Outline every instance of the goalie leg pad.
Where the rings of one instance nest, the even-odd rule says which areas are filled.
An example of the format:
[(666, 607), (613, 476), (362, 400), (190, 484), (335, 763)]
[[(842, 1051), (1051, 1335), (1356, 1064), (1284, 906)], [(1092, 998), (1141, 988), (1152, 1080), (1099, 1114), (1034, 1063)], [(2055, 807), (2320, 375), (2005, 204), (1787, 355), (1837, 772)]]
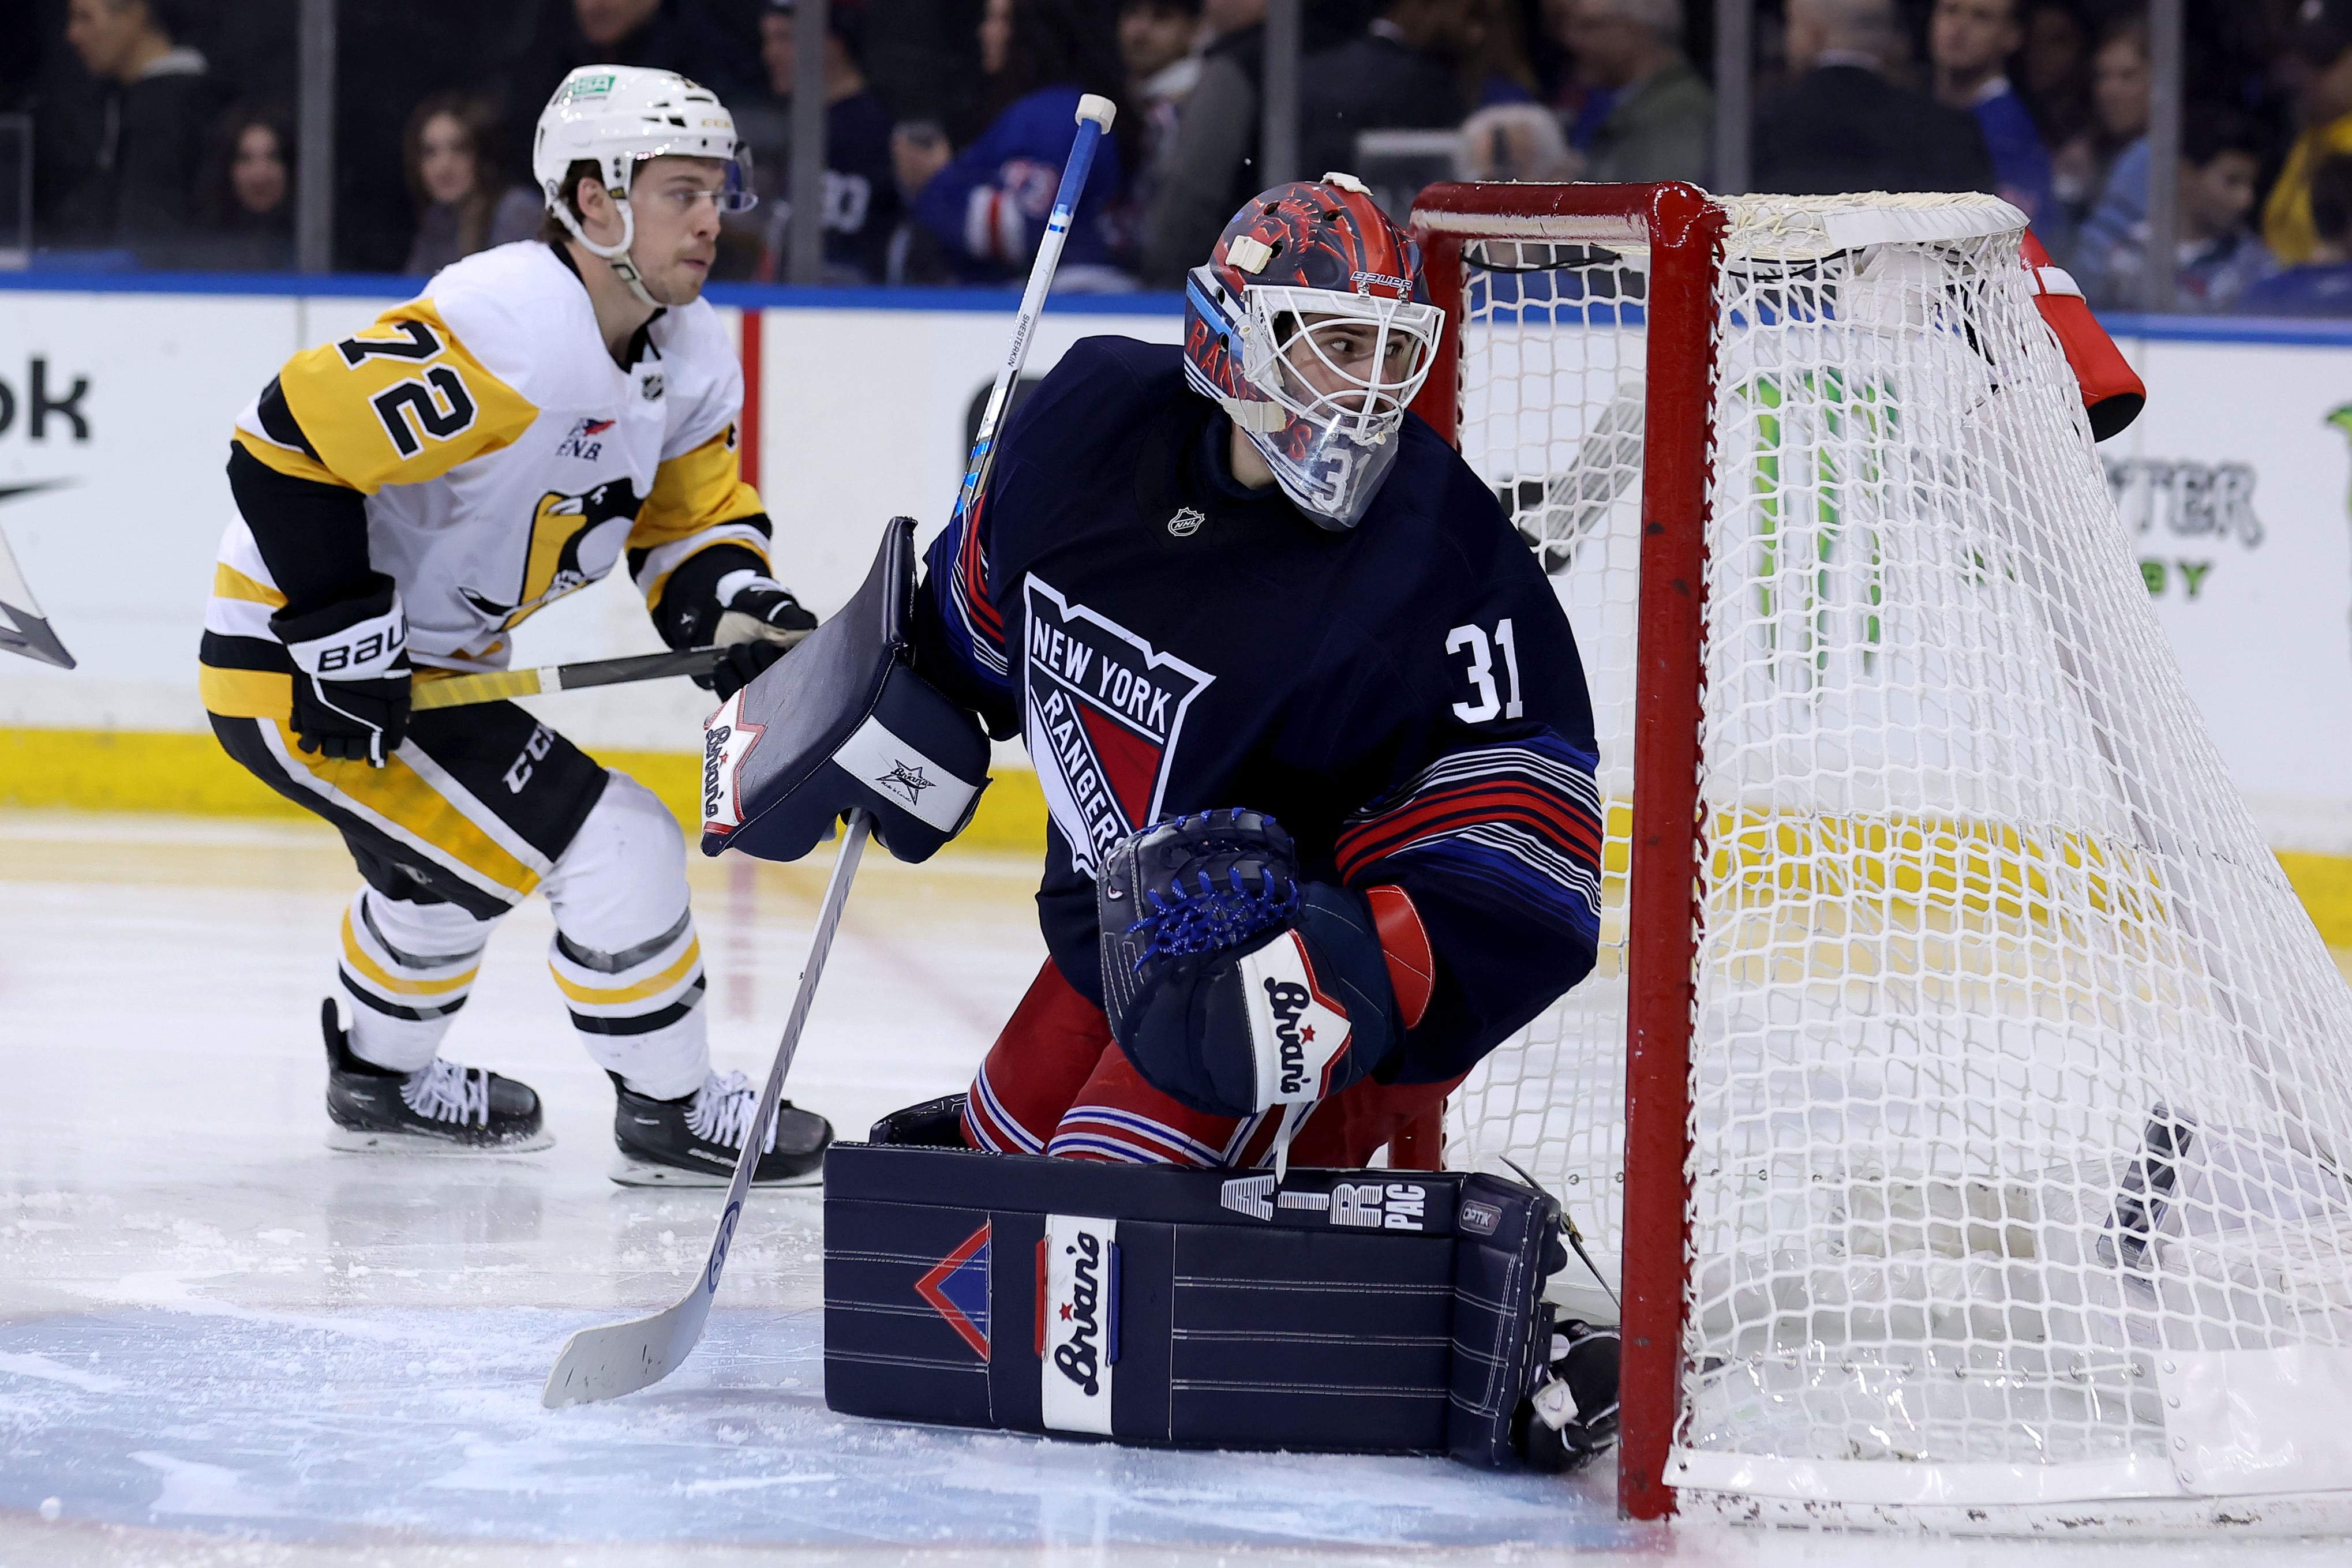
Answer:
[(1140, 1445), (1360, 1452), (1446, 1452), (1479, 1465), (1517, 1465), (1514, 1439), (1551, 1347), (1552, 1324), (1539, 1292), (1557, 1243), (1558, 1207), (1541, 1193), (1479, 1174), (1299, 1172), (1277, 1193), (1272, 1178), (1160, 1166), (1123, 1166), (929, 1147), (837, 1145), (828, 1157), (824, 1224), (825, 1388), (833, 1410), (890, 1419), (1100, 1437)]

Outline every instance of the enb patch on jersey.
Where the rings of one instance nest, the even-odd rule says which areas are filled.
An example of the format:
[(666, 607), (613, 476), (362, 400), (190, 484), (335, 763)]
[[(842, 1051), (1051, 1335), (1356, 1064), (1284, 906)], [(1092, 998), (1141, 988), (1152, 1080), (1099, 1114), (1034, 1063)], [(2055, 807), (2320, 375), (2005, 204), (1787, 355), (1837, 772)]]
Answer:
[(1352, 1026), (1339, 1004), (1319, 990), (1301, 937), (1290, 930), (1239, 961), (1252, 1040), (1258, 1107), (1316, 1101), (1326, 1095), (1333, 1067), (1347, 1049)]
[(1112, 1432), (1112, 1385), (1118, 1352), (1119, 1260), (1117, 1220), (1053, 1214), (1047, 1217), (1045, 1234), (1039, 1241), (1036, 1343), (1042, 1386), (1042, 1425), (1048, 1429), (1108, 1435)]
[(1084, 606), (1070, 604), (1061, 593), (1032, 573), (1024, 581), (1024, 737), (1055, 823), (1067, 841), (1077, 870), (1094, 876), (1109, 848), (1161, 816), (1167, 779), (1187, 709), (1214, 678)]

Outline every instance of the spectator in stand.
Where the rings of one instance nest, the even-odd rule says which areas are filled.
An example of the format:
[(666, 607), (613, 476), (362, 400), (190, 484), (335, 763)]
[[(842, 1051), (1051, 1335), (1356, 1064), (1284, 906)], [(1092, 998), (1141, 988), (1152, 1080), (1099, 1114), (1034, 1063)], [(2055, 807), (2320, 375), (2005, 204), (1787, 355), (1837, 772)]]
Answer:
[[(2023, 10), (2023, 44), (2020, 88), (2033, 114), (2044, 148), (2060, 149), (2089, 129), (2093, 122), (2090, 86), (2090, 32), (2076, 0), (2025, 0)], [(2062, 184), (2057, 192), (2062, 202), (2068, 199)], [(2079, 204), (2084, 194), (2078, 192), (2074, 199)]]
[(1209, 253), (1234, 211), (1263, 184), (1255, 175), (1261, 107), (1259, 95), (1263, 59), (1265, 0), (1203, 0), (1202, 26), (1208, 39), (1201, 54), (1201, 71), (1188, 97), (1172, 141), (1156, 164), (1157, 187), (1144, 210), (1140, 277), (1149, 287), (1181, 287), (1186, 273)]
[(1586, 177), (1582, 160), (1567, 143), (1559, 119), (1548, 109), (1533, 102), (1506, 102), (1482, 109), (1466, 120), (1457, 135), (1456, 178), (1481, 181), (1564, 182)]
[(2311, 258), (2319, 241), (2313, 214), (2311, 193), (2315, 169), (2326, 158), (2352, 152), (2352, 0), (2315, 0), (2304, 7), (2305, 18), (2295, 37), (2295, 50), (2307, 68), (2302, 100), (2303, 131), (2294, 145), (2266, 204), (2263, 228), (2270, 248), (2279, 261), (2292, 267)]
[(2023, 212), (2044, 241), (2062, 254), (2067, 249), (2055, 232), (2065, 223), (2055, 196), (2051, 158), (2024, 99), (2013, 88), (2006, 69), (2024, 42), (2017, 0), (1937, 0), (1930, 21), (1929, 49), (1938, 102), (1973, 116), (1992, 162), (1996, 193)]
[(1141, 118), (1139, 167), (1131, 196), (1137, 211), (1149, 211), (1163, 181), (1164, 168), (1171, 156), (1184, 103), (1201, 76), (1203, 62), (1193, 47), (1202, 30), (1202, 0), (1125, 0), (1118, 16), (1118, 46), (1127, 74), (1129, 99)]
[(1454, 129), (1470, 110), (1461, 81), (1465, 61), (1474, 54), (1480, 38), (1471, 0), (1388, 0), (1364, 32), (1335, 47), (1310, 54), (1300, 63), (1300, 141), (1305, 172), (1351, 171), (1358, 165), (1357, 135), (1361, 131), (1395, 129)]
[(136, 246), (188, 232), (209, 128), (219, 104), (204, 55), (176, 42), (173, 14), (164, 0), (69, 0), (66, 40), (103, 90), (103, 117), (94, 171), (66, 200), (58, 225), (66, 236), (88, 244)]
[(186, 254), (207, 269), (232, 271), (285, 271), (293, 267), (292, 194), (293, 140), (290, 116), (274, 109), (239, 103), (223, 115), (214, 129), (195, 217), (205, 235)]
[(2238, 299), (2239, 314), (2282, 317), (2352, 317), (2352, 155), (2336, 154), (2322, 159), (2309, 171), (2306, 186), (2312, 241), (2306, 258), (2250, 287)]
[(672, 70), (709, 87), (727, 103), (755, 100), (766, 85), (756, 67), (757, 54), (715, 21), (701, 0), (519, 0), (528, 19), (519, 30), (521, 43), (509, 60), (499, 152), (526, 168), (537, 117), (566, 74), (581, 65), (611, 63)]
[(1795, 78), (1759, 113), (1753, 148), (1755, 188), (1777, 193), (1826, 194), (1857, 191), (1933, 192), (1990, 191), (1994, 181), (1991, 164), (1974, 120), (1889, 80), (1885, 71), (1902, 55), (1892, 0), (1789, 0), (1787, 50)]
[(2053, 170), (2058, 195), (2076, 222), (2084, 220), (2105, 189), (2116, 162), (2136, 144), (2144, 141), (2148, 120), (2152, 77), (2146, 20), (2132, 15), (2110, 23), (2102, 33), (2092, 60), (2093, 124), (2053, 154)]
[(1075, 113), (1082, 94), (1097, 93), (1122, 106), (1110, 135), (1101, 144), (1073, 222), (1056, 279), (1057, 288), (1097, 291), (1132, 287), (1123, 271), (1122, 204), (1135, 126), (1125, 108), (1124, 75), (1110, 19), (1087, 0), (988, 0), (978, 32), (982, 63), (999, 112), (980, 138), (927, 180), (914, 204), (914, 217), (935, 237), (949, 266), (967, 283), (1017, 282), (1034, 254), (1076, 135)]
[(911, 215), (915, 202), (929, 181), (953, 162), (953, 149), (943, 127), (934, 120), (902, 121), (892, 128), (890, 144), (895, 185), (898, 193), (903, 214), (889, 241), (885, 279), (888, 284), (929, 287), (946, 285), (955, 281), (938, 239)]
[[(888, 247), (905, 213), (894, 172), (890, 115), (864, 76), (856, 52), (864, 16), (856, 5), (835, 0), (827, 7), (824, 49), (825, 139), (823, 264), (828, 284), (881, 283), (888, 271)], [(763, 58), (771, 91), (787, 104), (793, 93), (796, 65), (796, 0), (770, 0), (761, 20)], [(763, 279), (782, 276), (792, 219), (788, 154), (758, 172), (769, 189), (765, 254), (760, 271)]]
[(1477, 109), (1537, 101), (1538, 79), (1529, 60), (1519, 24), (1517, 0), (1471, 0), (1465, 32), (1465, 47), (1461, 78), (1469, 100)]
[(1689, 181), (1704, 185), (1709, 178), (1714, 112), (1712, 94), (1681, 50), (1684, 0), (1555, 0), (1546, 10), (1556, 39), (1572, 54), (1580, 80), (1607, 96), (1609, 106), (1585, 149), (1586, 179), (1603, 182)]
[(410, 277), (425, 277), (482, 249), (533, 237), (541, 228), (544, 203), (529, 189), (502, 179), (487, 148), (496, 122), (488, 103), (474, 95), (451, 92), (429, 96), (409, 115), (403, 139), (404, 168), (408, 189), (416, 207), (417, 225), (404, 271)]
[[(2214, 312), (2231, 309), (2245, 290), (2273, 270), (2272, 257), (2246, 223), (2254, 203), (2265, 141), (2247, 117), (2223, 105), (2193, 106), (2185, 117), (2178, 183), (2180, 230), (2177, 263), (2176, 302), (2186, 311)], [(2145, 298), (2148, 239), (2147, 143), (2143, 141), (2117, 165), (2107, 192), (2084, 227), (2075, 274), (2095, 308), (2139, 308)]]

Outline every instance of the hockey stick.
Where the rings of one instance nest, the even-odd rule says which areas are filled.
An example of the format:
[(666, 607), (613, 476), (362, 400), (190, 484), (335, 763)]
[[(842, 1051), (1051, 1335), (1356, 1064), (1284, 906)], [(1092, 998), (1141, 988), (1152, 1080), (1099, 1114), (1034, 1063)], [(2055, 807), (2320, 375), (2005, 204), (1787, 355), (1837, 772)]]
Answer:
[(666, 653), (420, 681), (412, 687), (411, 709), (426, 710), (467, 706), (596, 686), (633, 683), (681, 675), (708, 674), (716, 665), (720, 651), (710, 646)]
[[(705, 1268), (685, 1297), (666, 1310), (640, 1319), (575, 1332), (557, 1359), (541, 1394), (547, 1408), (615, 1397), (657, 1383), (682, 1364), (700, 1339), (765, 1136), (801, 1034), (873, 820), (868, 812), (854, 810), (826, 893), (791, 1013), (738, 1162)], [(1115, 108), (1107, 99), (1087, 94), (1078, 103), (1078, 131), (1023, 298), (1010, 349), (977, 434), (957, 510), (965, 510), (983, 487), (993, 463), (994, 441), (1009, 392), (1025, 361), (1027, 348), (1101, 136), (1110, 125)]]
[(0, 535), (0, 649), (69, 670), (76, 667), (76, 663), (42, 614), (9, 549), (5, 535)]
[(701, 1337), (750, 1184), (815, 993), (872, 821), (869, 812), (854, 810), (828, 884), (789, 1018), (746, 1137), (703, 1270), (684, 1297), (667, 1309), (636, 1320), (579, 1330), (570, 1338), (549, 1374), (541, 1402), (550, 1408), (616, 1397), (658, 1382), (682, 1364)]

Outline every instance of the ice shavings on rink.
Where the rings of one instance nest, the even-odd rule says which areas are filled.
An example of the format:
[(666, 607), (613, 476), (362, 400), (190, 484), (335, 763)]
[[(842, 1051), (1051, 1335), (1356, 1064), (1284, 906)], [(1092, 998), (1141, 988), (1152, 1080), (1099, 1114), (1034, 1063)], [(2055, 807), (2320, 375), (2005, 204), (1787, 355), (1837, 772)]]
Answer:
[(835, 1416), (824, 1408), (817, 1313), (720, 1311), (690, 1364), (661, 1388), (607, 1405), (550, 1413), (538, 1405), (539, 1382), (562, 1337), (590, 1315), (508, 1308), (310, 1312), (124, 1310), (40, 1316), (0, 1326), (0, 1507), (32, 1511), (55, 1496), (68, 1517), (117, 1523), (234, 1527), (272, 1540), (327, 1541), (358, 1529), (520, 1541), (756, 1541), (782, 1545), (1024, 1546), (1060, 1541), (1171, 1545), (1405, 1547), (1414, 1545), (1623, 1546), (1638, 1534), (1550, 1479), (1487, 1475), (1436, 1459), (1165, 1453), (885, 1425)]

